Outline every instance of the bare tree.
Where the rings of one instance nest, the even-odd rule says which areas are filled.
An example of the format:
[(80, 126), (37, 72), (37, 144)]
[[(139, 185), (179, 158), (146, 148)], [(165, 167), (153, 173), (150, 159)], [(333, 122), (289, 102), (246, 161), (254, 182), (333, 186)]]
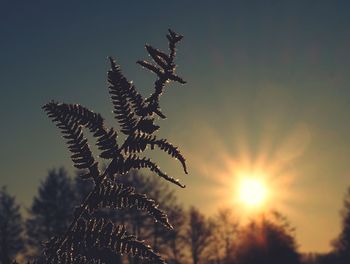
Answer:
[(171, 230), (165, 233), (164, 241), (167, 245), (167, 249), (165, 254), (168, 256), (169, 263), (179, 264), (184, 262), (185, 255), (183, 250), (186, 245), (184, 235), (184, 230), (186, 223), (186, 219), (184, 209), (179, 205), (175, 205), (174, 209), (168, 211), (168, 215), (170, 220), (173, 225), (179, 227)]
[(220, 209), (212, 220), (213, 232), (213, 237), (210, 246), (210, 253), (211, 259), (213, 263), (221, 264), (221, 263), (225, 264), (231, 262), (234, 257), (234, 244), (238, 231), (239, 223), (232, 210), (228, 208)]
[(188, 225), (186, 232), (186, 241), (190, 248), (191, 255), (193, 264), (197, 264), (200, 263), (201, 258), (210, 243), (211, 238), (212, 234), (211, 226), (209, 222), (196, 208), (192, 207), (189, 212), (189, 216)]

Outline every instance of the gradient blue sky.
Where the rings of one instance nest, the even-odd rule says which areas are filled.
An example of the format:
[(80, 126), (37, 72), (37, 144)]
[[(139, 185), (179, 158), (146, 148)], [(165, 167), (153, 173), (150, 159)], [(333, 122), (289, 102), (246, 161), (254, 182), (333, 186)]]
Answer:
[(1, 164), (0, 185), (6, 185), (24, 206), (29, 206), (39, 183), (45, 176), (48, 169), (62, 165), (73, 171), (67, 150), (57, 130), (39, 108), (50, 99), (72, 103), (80, 103), (104, 115), (109, 124), (114, 124), (106, 86), (107, 56), (115, 56), (126, 74), (145, 96), (151, 92), (153, 77), (135, 64), (136, 60), (147, 57), (143, 45), (149, 43), (160, 48), (166, 48), (165, 32), (169, 27), (186, 36), (178, 51), (178, 71), (189, 83), (185, 86), (171, 85), (161, 102), (168, 119), (162, 122), (162, 135), (180, 146), (189, 163), (190, 175), (184, 178), (178, 165), (159, 152), (155, 157), (168, 173), (182, 178), (189, 188), (178, 192), (179, 197), (186, 205), (193, 204), (212, 215), (224, 202), (220, 199), (234, 199), (229, 195), (219, 199), (216, 193), (229, 193), (226, 187), (235, 179), (235, 165), (229, 166), (231, 160), (238, 166), (252, 166), (262, 160), (263, 167), (278, 167), (278, 173), (269, 175), (268, 181), (286, 195), (273, 206), (286, 215), (297, 229), (296, 234), (301, 250), (323, 252), (330, 249), (330, 242), (340, 231), (339, 211), (342, 206), (342, 199), (350, 182), (350, 22), (348, 1), (160, 1), (89, 1), (4, 1), (0, 1), (0, 72)]

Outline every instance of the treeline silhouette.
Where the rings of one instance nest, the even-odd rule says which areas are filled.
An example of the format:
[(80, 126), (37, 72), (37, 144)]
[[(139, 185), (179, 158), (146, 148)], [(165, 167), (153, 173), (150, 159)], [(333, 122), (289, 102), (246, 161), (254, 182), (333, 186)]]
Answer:
[[(168, 212), (169, 220), (177, 228), (170, 230), (153, 221), (151, 217), (145, 213), (136, 209), (116, 211), (104, 208), (94, 212), (96, 217), (108, 217), (118, 224), (125, 225), (129, 232), (136, 234), (140, 239), (145, 241), (164, 256), (168, 263), (179, 264), (191, 263), (196, 264), (271, 264), (279, 263), (290, 264), (304, 263), (309, 264), (340, 264), (350, 263), (350, 188), (346, 196), (342, 213), (342, 230), (337, 239), (332, 243), (334, 250), (327, 254), (322, 255), (310, 254), (301, 254), (298, 249), (294, 234), (294, 230), (286, 218), (277, 212), (272, 212), (261, 215), (247, 224), (240, 224), (232, 209), (221, 209), (213, 217), (208, 217), (197, 209), (193, 207), (186, 209), (181, 205), (173, 191), (163, 182), (155, 177), (148, 177), (137, 171), (130, 171), (130, 173), (121, 177), (123, 184), (133, 186), (138, 192), (148, 193), (149, 197), (160, 202), (162, 208)], [(21, 216), (19, 206), (15, 201), (15, 197), (10, 195), (4, 186), (0, 192), (0, 264), (9, 264), (16, 258), (19, 262), (35, 260), (39, 263), (44, 262), (40, 258), (43, 247), (42, 241), (49, 241), (52, 236), (63, 234), (72, 220), (74, 209), (93, 187), (92, 183), (79, 177), (70, 177), (64, 168), (51, 170), (41, 183), (25, 218)], [(144, 263), (142, 259), (128, 256), (119, 256), (113, 258), (113, 263), (119, 264), (123, 263), (128, 264)]]

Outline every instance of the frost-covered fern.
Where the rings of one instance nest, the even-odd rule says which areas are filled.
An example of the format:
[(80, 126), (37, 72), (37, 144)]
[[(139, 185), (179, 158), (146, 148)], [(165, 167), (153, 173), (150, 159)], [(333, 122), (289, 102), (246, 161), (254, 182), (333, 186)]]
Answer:
[[(178, 149), (166, 139), (159, 138), (154, 134), (159, 130), (159, 126), (155, 124), (155, 115), (165, 118), (158, 103), (167, 83), (173, 81), (185, 84), (184, 80), (175, 74), (176, 66), (174, 62), (177, 44), (183, 37), (170, 30), (167, 37), (169, 44), (169, 53), (165, 53), (148, 45), (145, 47), (154, 62), (138, 61), (141, 66), (156, 74), (155, 88), (153, 93), (147, 98), (143, 98), (132, 82), (128, 81), (113, 58), (109, 57), (110, 67), (108, 74), (108, 86), (113, 108), (113, 112), (120, 126), (120, 132), (126, 136), (124, 142), (117, 144), (117, 130), (110, 128), (106, 128), (102, 116), (78, 104), (68, 104), (52, 101), (43, 106), (44, 110), (61, 131), (71, 153), (71, 158), (76, 168), (88, 171), (82, 177), (89, 180), (93, 180), (95, 186), (76, 210), (74, 219), (66, 233), (61, 237), (54, 237), (46, 243), (44, 251), (47, 263), (112, 263), (119, 254), (128, 254), (146, 259), (151, 263), (165, 263), (161, 256), (152, 250), (146, 243), (127, 233), (124, 226), (114, 224), (108, 219), (103, 218), (97, 219), (92, 217), (92, 213), (99, 208), (123, 209), (132, 207), (146, 212), (157, 221), (169, 229), (173, 228), (169, 222), (166, 213), (162, 211), (154, 200), (148, 198), (146, 194), (140, 194), (135, 192), (134, 188), (125, 186), (118, 181), (118, 175), (127, 174), (130, 170), (145, 168), (150, 170), (164, 179), (181, 187), (186, 187), (176, 179), (164, 173), (154, 161), (141, 155), (148, 147), (152, 149), (156, 147), (179, 161), (185, 173), (187, 172), (185, 159)], [(96, 140), (96, 144), (100, 152), (99, 157), (110, 161), (103, 171), (99, 171), (99, 164), (93, 156), (83, 132), (84, 128), (90, 132)]]

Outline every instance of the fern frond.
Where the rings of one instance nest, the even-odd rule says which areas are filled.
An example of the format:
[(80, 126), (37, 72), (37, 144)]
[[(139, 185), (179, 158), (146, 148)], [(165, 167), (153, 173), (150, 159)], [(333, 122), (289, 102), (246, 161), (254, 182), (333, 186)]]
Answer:
[(127, 94), (128, 101), (130, 102), (136, 114), (141, 117), (141, 116), (145, 116), (147, 113), (145, 112), (146, 106), (146, 105), (143, 98), (140, 93), (136, 90), (136, 87), (131, 83), (133, 82), (129, 82), (129, 86), (124, 86), (122, 87), (127, 87), (129, 88), (125, 91)]
[(137, 61), (138, 64), (154, 73), (159, 77), (160, 77), (165, 74), (164, 73), (163, 70), (152, 64), (144, 60)]
[(131, 81), (128, 81), (121, 71), (120, 66), (116, 64), (115, 60), (111, 57), (109, 57), (109, 59), (111, 66), (111, 71), (113, 71), (116, 79), (119, 84), (118, 89), (122, 90), (124, 94), (127, 98), (136, 114), (140, 116), (140, 117), (146, 115), (145, 110), (146, 106), (143, 98)]
[(124, 184), (118, 183), (107, 182), (100, 185), (95, 193), (94, 192), (88, 203), (87, 208), (90, 212), (97, 210), (99, 208), (107, 208), (105, 207), (116, 209), (131, 208), (135, 208), (139, 210), (147, 212), (155, 221), (155, 222), (159, 222), (167, 228), (172, 229), (167, 216), (163, 211), (159, 209), (155, 201), (147, 197), (146, 195), (137, 193), (135, 192), (135, 188), (123, 185)]
[(112, 58), (110, 58), (111, 68), (108, 72), (108, 76), (109, 92), (111, 95), (112, 102), (114, 106), (114, 112), (116, 116), (115, 117), (118, 121), (121, 127), (121, 131), (125, 134), (129, 134), (133, 132), (137, 123), (137, 118), (134, 113), (127, 99), (127, 93), (125, 92), (128, 88), (130, 84), (125, 78), (122, 74), (119, 67)]
[(132, 155), (130, 156), (129, 156), (125, 159), (120, 158), (113, 168), (111, 168), (111, 171), (115, 173), (125, 174), (126, 173), (132, 169), (137, 169), (146, 168), (150, 169), (150, 170), (166, 180), (175, 184), (182, 188), (186, 187), (180, 183), (178, 179), (174, 179), (174, 178), (161, 171), (159, 167), (153, 162), (150, 159), (137, 157), (136, 155)]
[(169, 33), (167, 36), (169, 43), (169, 48), (170, 54), (168, 55), (161, 51), (156, 49), (149, 45), (146, 45), (146, 49), (156, 65), (153, 64), (144, 60), (137, 61), (138, 64), (152, 72), (157, 75), (157, 79), (155, 82), (155, 90), (150, 97), (145, 100), (146, 103), (148, 103), (147, 108), (147, 113), (154, 113), (158, 114), (161, 118), (165, 118), (160, 109), (159, 103), (159, 99), (165, 88), (165, 84), (171, 81), (180, 82), (178, 83), (184, 84), (186, 83), (183, 79), (176, 75), (175, 72), (176, 66), (174, 62), (176, 51), (176, 44), (184, 37), (177, 34), (169, 29)]
[(64, 252), (59, 254), (58, 253), (57, 259), (53, 261), (50, 262), (50, 264), (108, 264), (106, 263), (110, 264), (114, 263), (108, 260), (104, 261), (100, 259), (96, 259), (92, 257), (89, 257), (79, 254), (77, 256), (75, 252)]
[(82, 130), (80, 125), (75, 122), (68, 114), (63, 111), (61, 111), (56, 107), (58, 103), (51, 102), (43, 106), (44, 110), (47, 114), (61, 131), (64, 137), (67, 141), (68, 147), (72, 154), (71, 157), (75, 167), (79, 169), (89, 169), (89, 175), (96, 180), (99, 176), (98, 163), (94, 159), (92, 155), (91, 151), (87, 143), (87, 139), (84, 138)]
[(154, 124), (154, 118), (142, 118), (138, 123), (136, 129), (140, 132), (146, 133), (148, 134), (152, 134), (158, 130), (159, 128), (159, 126)]
[(161, 140), (156, 140), (154, 144), (156, 145), (162, 150), (166, 152), (173, 157), (178, 160), (181, 164), (185, 173), (188, 174), (186, 163), (186, 161), (184, 157), (180, 152), (178, 149), (178, 147), (176, 147), (170, 143), (165, 139), (159, 139)]
[(161, 68), (166, 69), (167, 67), (171, 62), (171, 60), (169, 56), (163, 52), (159, 50), (154, 48), (150, 45), (145, 45), (146, 49), (156, 64), (158, 64)]
[(139, 133), (134, 135), (129, 136), (125, 142), (124, 143), (122, 151), (131, 153), (139, 153), (143, 151), (147, 148), (148, 144), (152, 149), (156, 146), (176, 159), (180, 162), (182, 166), (185, 173), (187, 174), (187, 168), (185, 159), (178, 149), (178, 147), (176, 147), (170, 143), (165, 139), (162, 139), (158, 140), (155, 136), (143, 133)]
[[(77, 246), (74, 248), (65, 248), (59, 250), (57, 249), (58, 243), (58, 238), (54, 237), (44, 244), (44, 254), (46, 257), (46, 264), (114, 264), (118, 261), (120, 256), (108, 249), (101, 248), (95, 247), (90, 247), (80, 246), (78, 251)], [(69, 238), (70, 245), (73, 239)], [(80, 241), (84, 244), (85, 246), (84, 241)]]
[(154, 252), (151, 247), (144, 242), (136, 239), (135, 236), (128, 234), (124, 226), (114, 224), (110, 221), (103, 218), (99, 219), (94, 218), (90, 220), (86, 220), (81, 217), (67, 239), (67, 242), (63, 251), (75, 253), (93, 260), (100, 260), (105, 263), (106, 255), (115, 256), (122, 254), (127, 254), (133, 256), (137, 256), (141, 258), (147, 259), (156, 264), (165, 264), (165, 262), (160, 255)]
[(139, 133), (131, 135), (125, 140), (122, 150), (126, 153), (139, 153), (144, 151), (147, 147), (147, 145), (150, 145), (153, 149), (154, 145), (155, 140), (156, 142), (156, 137), (152, 135), (144, 133)]
[[(93, 178), (95, 183), (94, 189), (86, 196), (80, 206), (76, 208), (73, 220), (62, 237), (52, 239), (45, 245), (46, 264), (114, 264), (122, 253), (146, 259), (147, 263), (161, 264), (166, 262), (156, 253), (143, 241), (137, 240), (135, 236), (127, 234), (124, 226), (118, 226), (105, 219), (84, 219), (90, 217), (95, 210), (106, 207), (115, 209), (134, 208), (144, 211), (166, 227), (172, 228), (165, 213), (159, 209), (155, 201), (142, 194), (136, 193), (134, 188), (115, 182), (117, 175), (124, 174), (133, 169), (147, 168), (162, 178), (183, 188), (186, 187), (177, 180), (164, 173), (154, 162), (147, 158), (140, 158), (136, 154), (144, 151), (149, 145), (152, 149), (157, 147), (180, 161), (186, 174), (187, 172), (185, 159), (176, 147), (164, 139), (158, 139), (152, 134), (160, 128), (155, 123), (155, 114), (162, 118), (166, 116), (160, 110), (159, 100), (167, 82), (173, 81), (185, 84), (184, 80), (175, 74), (176, 67), (175, 63), (176, 45), (183, 37), (170, 30), (167, 36), (169, 43), (169, 55), (146, 44), (146, 48), (153, 62), (141, 61), (137, 63), (156, 74), (156, 78), (154, 91), (147, 99), (143, 98), (134, 85), (125, 78), (120, 68), (110, 56), (110, 69), (108, 73), (108, 85), (113, 107), (113, 111), (123, 133), (127, 136), (123, 145), (118, 148), (117, 139), (117, 134), (113, 129), (106, 129), (101, 115), (93, 112), (82, 106), (70, 104), (60, 104), (53, 102), (46, 104), (43, 108), (47, 114), (62, 132), (63, 136), (67, 141), (68, 147), (72, 153), (71, 157), (76, 168), (90, 170), (83, 178)], [(98, 169), (98, 163), (94, 160), (86, 139), (83, 134), (83, 128), (88, 129), (97, 140), (97, 146), (101, 152), (100, 157), (112, 160), (104, 172), (100, 173)]]
[(56, 108), (62, 115), (69, 116), (72, 121), (74, 121), (88, 129), (97, 139), (97, 147), (101, 152), (100, 157), (107, 159), (115, 156), (118, 152), (117, 137), (117, 133), (112, 129), (107, 130), (104, 125), (104, 120), (100, 114), (95, 113), (84, 107), (78, 104), (52, 103), (52, 108)]
[(112, 102), (114, 106), (114, 110), (115, 116), (121, 126), (122, 130), (121, 131), (125, 134), (131, 134), (135, 129), (138, 119), (147, 115), (145, 102), (142, 97), (137, 91), (134, 85), (125, 78), (116, 62), (110, 57), (111, 70), (108, 71), (109, 92), (111, 95)]
[(82, 250), (81, 254), (79, 254), (73, 251), (64, 252), (57, 254), (57, 258), (53, 261), (50, 262), (50, 264), (111, 264), (120, 263), (118, 262), (119, 258), (119, 255), (109, 251), (105, 249), (100, 249), (95, 248), (87, 250)]
[(102, 158), (107, 159), (115, 157), (119, 152), (117, 143), (116, 138), (117, 138), (117, 134), (112, 127), (110, 130), (100, 134), (96, 144), (101, 151), (102, 151), (100, 155), (98, 155)]
[(182, 40), (183, 38), (183, 36), (176, 33), (170, 29), (168, 29), (169, 34), (166, 36), (169, 42), (170, 58), (171, 59), (173, 60), (175, 56), (176, 52), (176, 44)]

